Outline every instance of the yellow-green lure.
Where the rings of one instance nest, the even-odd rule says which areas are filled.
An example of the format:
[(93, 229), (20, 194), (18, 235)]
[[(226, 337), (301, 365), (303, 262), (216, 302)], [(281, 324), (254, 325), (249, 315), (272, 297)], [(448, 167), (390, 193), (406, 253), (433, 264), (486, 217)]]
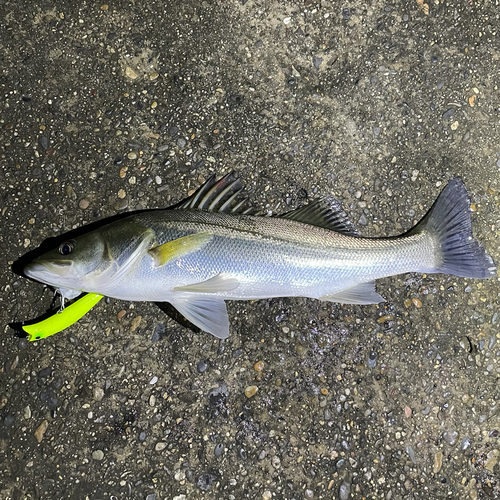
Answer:
[(66, 307), (61, 311), (37, 323), (22, 326), (23, 330), (28, 334), (28, 341), (34, 341), (48, 337), (65, 329), (75, 323), (94, 307), (104, 296), (94, 293), (88, 293), (70, 305)]

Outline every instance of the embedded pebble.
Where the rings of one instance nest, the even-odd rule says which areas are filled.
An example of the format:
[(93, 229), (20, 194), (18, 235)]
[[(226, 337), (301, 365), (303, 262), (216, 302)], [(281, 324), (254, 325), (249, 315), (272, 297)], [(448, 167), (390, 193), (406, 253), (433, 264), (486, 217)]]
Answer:
[(123, 210), (128, 207), (128, 200), (126, 199), (121, 199), (117, 201), (116, 201), (113, 207), (116, 211)]
[(422, 303), (421, 300), (415, 297), (411, 299), (411, 301), (416, 308), (420, 308), (422, 307)]
[(222, 453), (224, 449), (224, 445), (222, 443), (218, 443), (220, 444), (217, 444), (214, 450), (214, 455), (216, 456), (220, 456)]
[(449, 444), (453, 446), (456, 442), (458, 438), (458, 432), (453, 430), (454, 431), (450, 431), (448, 430), (444, 432), (443, 432), (442, 436), (445, 441)]
[(200, 360), (197, 364), (197, 370), (200, 374), (205, 372), (207, 370), (208, 366), (208, 364), (206, 360)]
[(163, 442), (158, 442), (155, 447), (155, 451), (161, 451), (165, 449), (167, 445), (167, 443)]
[(121, 189), (120, 189), (117, 194), (118, 198), (123, 199), (125, 198), (126, 194), (125, 190)]
[(44, 420), (35, 431), (34, 435), (38, 442), (39, 443), (41, 442), (48, 427), (48, 421)]
[(127, 157), (132, 160), (137, 159), (137, 153), (132, 151), (127, 154)]
[(339, 490), (339, 496), (340, 500), (348, 500), (350, 497), (351, 488), (351, 484), (347, 482), (344, 482), (340, 485)]
[(105, 394), (103, 389), (100, 387), (94, 387), (93, 392), (93, 396), (96, 401), (100, 401), (103, 399), (104, 395)]
[(95, 450), (92, 454), (92, 458), (95, 460), (99, 461), (103, 460), (104, 456), (104, 454), (102, 450)]
[(387, 314), (377, 319), (377, 323), (381, 324), (382, 323), (393, 320), (394, 316), (390, 314)]
[(264, 363), (262, 361), (258, 361), (254, 366), (254, 370), (258, 371), (259, 372), (263, 371), (264, 367)]
[(79, 203), (79, 208), (83, 210), (87, 209), (88, 208), (90, 204), (89, 200), (85, 199), (81, 199)]
[(150, 407), (154, 407), (156, 403), (156, 397), (153, 395), (151, 395), (149, 399), (149, 405)]
[(256, 386), (249, 386), (245, 388), (245, 395), (247, 398), (251, 398), (252, 397), (257, 393), (258, 389), (258, 387)]
[(461, 450), (463, 451), (470, 447), (471, 443), (471, 439), (467, 436), (466, 436), (462, 439), (461, 444)]
[(377, 352), (373, 351), (369, 353), (368, 360), (368, 366), (371, 368), (375, 368), (377, 364), (378, 354)]
[(132, 320), (130, 330), (133, 332), (138, 328), (141, 322), (142, 318), (142, 316), (138, 315), (140, 316), (137, 316)]
[(181, 469), (177, 469), (174, 474), (174, 479), (179, 482), (184, 480), (186, 476), (185, 473), (185, 471)]
[(160, 323), (155, 326), (151, 339), (151, 342), (156, 342), (160, 340), (165, 334), (165, 328), (164, 324)]
[(416, 460), (415, 453), (412, 447), (411, 446), (407, 446), (405, 450), (408, 455), (414, 464), (415, 462), (416, 464)]
[(500, 451), (497, 449), (493, 449), (487, 453), (487, 459), (485, 463), (485, 467), (489, 472), (493, 472), (495, 467), (498, 462)]
[(442, 463), (443, 455), (442, 451), (439, 451), (434, 455), (433, 472), (435, 473), (439, 472), (442, 466)]
[(271, 500), (272, 496), (272, 493), (268, 490), (267, 490), (262, 493), (262, 499), (265, 500)]
[(131, 67), (127, 66), (125, 70), (125, 72), (126, 76), (133, 80), (137, 78), (138, 76), (138, 75)]

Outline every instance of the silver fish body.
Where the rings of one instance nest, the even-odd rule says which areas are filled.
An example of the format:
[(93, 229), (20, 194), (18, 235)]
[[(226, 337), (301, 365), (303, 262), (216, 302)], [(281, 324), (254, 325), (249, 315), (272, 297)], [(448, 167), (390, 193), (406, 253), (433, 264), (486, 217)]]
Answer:
[[(71, 298), (82, 292), (93, 292), (120, 299), (135, 301), (168, 301), (194, 324), (220, 338), (228, 337), (229, 325), (224, 300), (242, 300), (292, 296), (300, 296), (345, 303), (367, 304), (380, 302), (384, 299), (375, 292), (373, 280), (410, 271), (428, 273), (443, 272), (464, 276), (483, 278), (495, 275), (496, 269), (492, 259), (472, 237), (467, 193), (461, 181), (453, 180), (445, 189), (423, 222), (409, 233), (397, 238), (370, 239), (356, 236), (338, 205), (321, 200), (283, 217), (265, 217), (188, 208), (148, 211), (130, 216), (63, 244), (57, 249), (44, 255), (25, 268), (26, 275), (63, 290), (64, 295)], [(220, 194), (221, 189), (213, 188), (212, 196)]]

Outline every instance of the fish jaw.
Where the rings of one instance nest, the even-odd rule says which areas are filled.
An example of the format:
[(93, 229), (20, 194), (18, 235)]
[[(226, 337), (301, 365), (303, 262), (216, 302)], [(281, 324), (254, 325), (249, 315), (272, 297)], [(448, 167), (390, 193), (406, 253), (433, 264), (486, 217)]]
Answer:
[(23, 271), (26, 276), (40, 282), (51, 286), (59, 290), (63, 290), (66, 292), (61, 294), (67, 298), (74, 298), (82, 292), (79, 287), (78, 278), (72, 276), (72, 262), (61, 262), (59, 263), (50, 261), (40, 262), (35, 261), (26, 265)]

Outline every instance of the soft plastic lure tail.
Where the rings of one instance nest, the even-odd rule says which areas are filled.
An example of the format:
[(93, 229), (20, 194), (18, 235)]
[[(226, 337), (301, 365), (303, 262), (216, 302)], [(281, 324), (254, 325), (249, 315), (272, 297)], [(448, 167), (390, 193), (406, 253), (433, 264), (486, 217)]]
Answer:
[(28, 334), (28, 341), (35, 341), (45, 338), (61, 331), (75, 323), (94, 307), (103, 297), (102, 295), (93, 293), (88, 293), (61, 311), (37, 323), (22, 326), (23, 330)]

